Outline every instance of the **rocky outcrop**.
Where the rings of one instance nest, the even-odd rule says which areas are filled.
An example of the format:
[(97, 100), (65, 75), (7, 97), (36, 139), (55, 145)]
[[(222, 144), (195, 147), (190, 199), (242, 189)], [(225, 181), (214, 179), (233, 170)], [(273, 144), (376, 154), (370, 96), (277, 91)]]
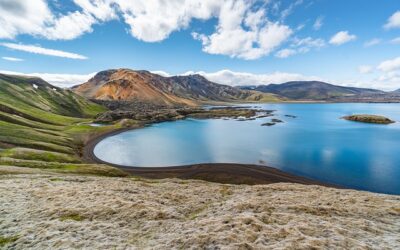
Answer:
[(146, 123), (149, 123), (176, 120), (186, 118), (206, 119), (215, 118), (230, 118), (248, 120), (252, 120), (268, 116), (272, 116), (272, 110), (262, 110), (250, 108), (234, 107), (213, 108), (209, 109), (185, 107), (179, 108), (169, 108), (147, 109), (139, 105), (132, 110), (118, 110), (108, 111), (100, 114), (96, 117), (95, 122), (100, 123), (110, 123), (124, 119), (129, 119)]

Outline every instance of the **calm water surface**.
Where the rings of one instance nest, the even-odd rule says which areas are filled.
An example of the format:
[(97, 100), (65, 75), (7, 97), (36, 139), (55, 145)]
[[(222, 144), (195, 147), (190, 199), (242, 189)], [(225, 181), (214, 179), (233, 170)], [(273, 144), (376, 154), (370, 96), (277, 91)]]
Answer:
[[(400, 104), (263, 104), (258, 107), (276, 110), (274, 118), (278, 118), (286, 122), (269, 127), (260, 125), (272, 118), (264, 118), (251, 121), (242, 121), (215, 119), (205, 120), (195, 120), (191, 119), (157, 124), (141, 129), (125, 132), (105, 139), (96, 146), (94, 152), (98, 158), (111, 163), (131, 166), (152, 167), (171, 166), (201, 163), (242, 163), (268, 165), (295, 174), (348, 187), (385, 193), (400, 194)], [(387, 125), (367, 124), (348, 121), (338, 118), (355, 113), (378, 114), (387, 116), (398, 123)], [(285, 114), (298, 116), (296, 118), (285, 117)]]

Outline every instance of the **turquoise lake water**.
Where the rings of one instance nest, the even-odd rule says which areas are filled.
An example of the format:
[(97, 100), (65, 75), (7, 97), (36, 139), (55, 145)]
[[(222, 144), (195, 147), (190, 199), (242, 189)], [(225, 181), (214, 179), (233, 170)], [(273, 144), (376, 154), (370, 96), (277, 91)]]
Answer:
[[(400, 104), (261, 104), (256, 106), (264, 109), (275, 110), (275, 116), (249, 121), (226, 120), (220, 119), (198, 120), (190, 119), (156, 124), (145, 128), (125, 132), (105, 139), (96, 146), (94, 152), (99, 159), (111, 163), (130, 166), (151, 167), (174, 166), (201, 163), (241, 163), (267, 165), (291, 173), (347, 187), (385, 193), (400, 194)], [(377, 114), (386, 116), (398, 122), (388, 125), (369, 124), (353, 122), (340, 119), (340, 117), (353, 114)], [(262, 123), (269, 122), (273, 117), (285, 121), (272, 126), (261, 126)], [(285, 117), (294, 114), (296, 118)]]

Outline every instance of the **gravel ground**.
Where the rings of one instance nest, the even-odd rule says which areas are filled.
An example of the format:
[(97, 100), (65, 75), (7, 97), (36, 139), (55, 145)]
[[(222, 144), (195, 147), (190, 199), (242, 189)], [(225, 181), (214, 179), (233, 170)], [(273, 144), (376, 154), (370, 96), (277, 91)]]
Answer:
[(0, 175), (0, 244), (0, 248), (11, 249), (267, 249), (350, 249), (400, 249), (400, 196), (385, 195), (349, 190), (286, 183), (250, 186), (246, 185), (228, 185), (198, 181), (187, 181), (174, 179), (158, 180), (81, 176), (69, 176), (45, 173), (15, 174), (15, 168), (13, 174)]

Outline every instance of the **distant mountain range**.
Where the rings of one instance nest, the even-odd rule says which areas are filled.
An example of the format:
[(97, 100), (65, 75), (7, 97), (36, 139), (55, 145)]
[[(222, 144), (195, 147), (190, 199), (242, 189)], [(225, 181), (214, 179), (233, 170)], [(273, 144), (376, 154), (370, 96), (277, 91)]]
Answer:
[(317, 81), (294, 81), (280, 84), (275, 84), (252, 86), (243, 86), (239, 88), (246, 90), (253, 90), (262, 92), (267, 93), (271, 93), (294, 100), (329, 100), (346, 97), (353, 97), (361, 95), (365, 95), (384, 94), (385, 92), (378, 90), (374, 89), (360, 88), (339, 86), (323, 82)]
[(262, 102), (274, 102), (296, 100), (346, 102), (346, 101), (363, 102), (400, 102), (400, 90), (389, 92), (373, 89), (337, 86), (332, 84), (316, 81), (296, 81), (279, 84), (233, 87), (212, 82), (200, 75), (195, 75), (164, 77), (147, 71), (136, 71), (128, 69), (113, 69), (99, 72), (87, 82), (76, 86), (69, 90), (56, 87), (39, 78), (5, 75), (0, 73), (0, 112), (5, 110), (9, 113), (18, 113), (18, 109), (23, 109), (26, 114), (32, 111), (32, 107), (36, 107), (31, 117), (40, 117), (38, 110), (62, 115), (80, 117), (90, 116), (101, 111), (100, 106), (94, 104), (87, 99), (106, 101), (132, 101), (171, 106), (182, 105), (212, 104), (227, 102), (245, 102), (249, 101)]
[(399, 93), (400, 95), (400, 89), (396, 89), (398, 90), (393, 91), (393, 93)]
[(270, 102), (294, 100), (297, 101), (323, 101), (344, 102), (348, 101), (361, 102), (385, 102), (400, 101), (400, 90), (392, 92), (386, 92), (374, 89), (339, 86), (319, 81), (295, 81), (278, 84), (243, 86), (236, 87), (215, 83), (198, 74), (194, 75), (165, 77), (148, 71), (124, 69), (113, 69), (102, 71), (97, 74), (87, 82), (72, 88), (74, 92), (87, 98), (96, 100), (127, 101), (138, 101), (166, 105), (193, 105), (205, 103), (226, 102), (240, 102), (249, 101)]
[(118, 100), (129, 101), (133, 100), (168, 105), (194, 105), (207, 102), (226, 102), (249, 101), (278, 101), (286, 99), (273, 94), (258, 92), (251, 90), (244, 90), (226, 85), (218, 84), (210, 81), (200, 75), (176, 76), (166, 77), (146, 71), (136, 71), (128, 69), (113, 69), (99, 72), (87, 82), (72, 88), (74, 92), (90, 99), (103, 100)]

